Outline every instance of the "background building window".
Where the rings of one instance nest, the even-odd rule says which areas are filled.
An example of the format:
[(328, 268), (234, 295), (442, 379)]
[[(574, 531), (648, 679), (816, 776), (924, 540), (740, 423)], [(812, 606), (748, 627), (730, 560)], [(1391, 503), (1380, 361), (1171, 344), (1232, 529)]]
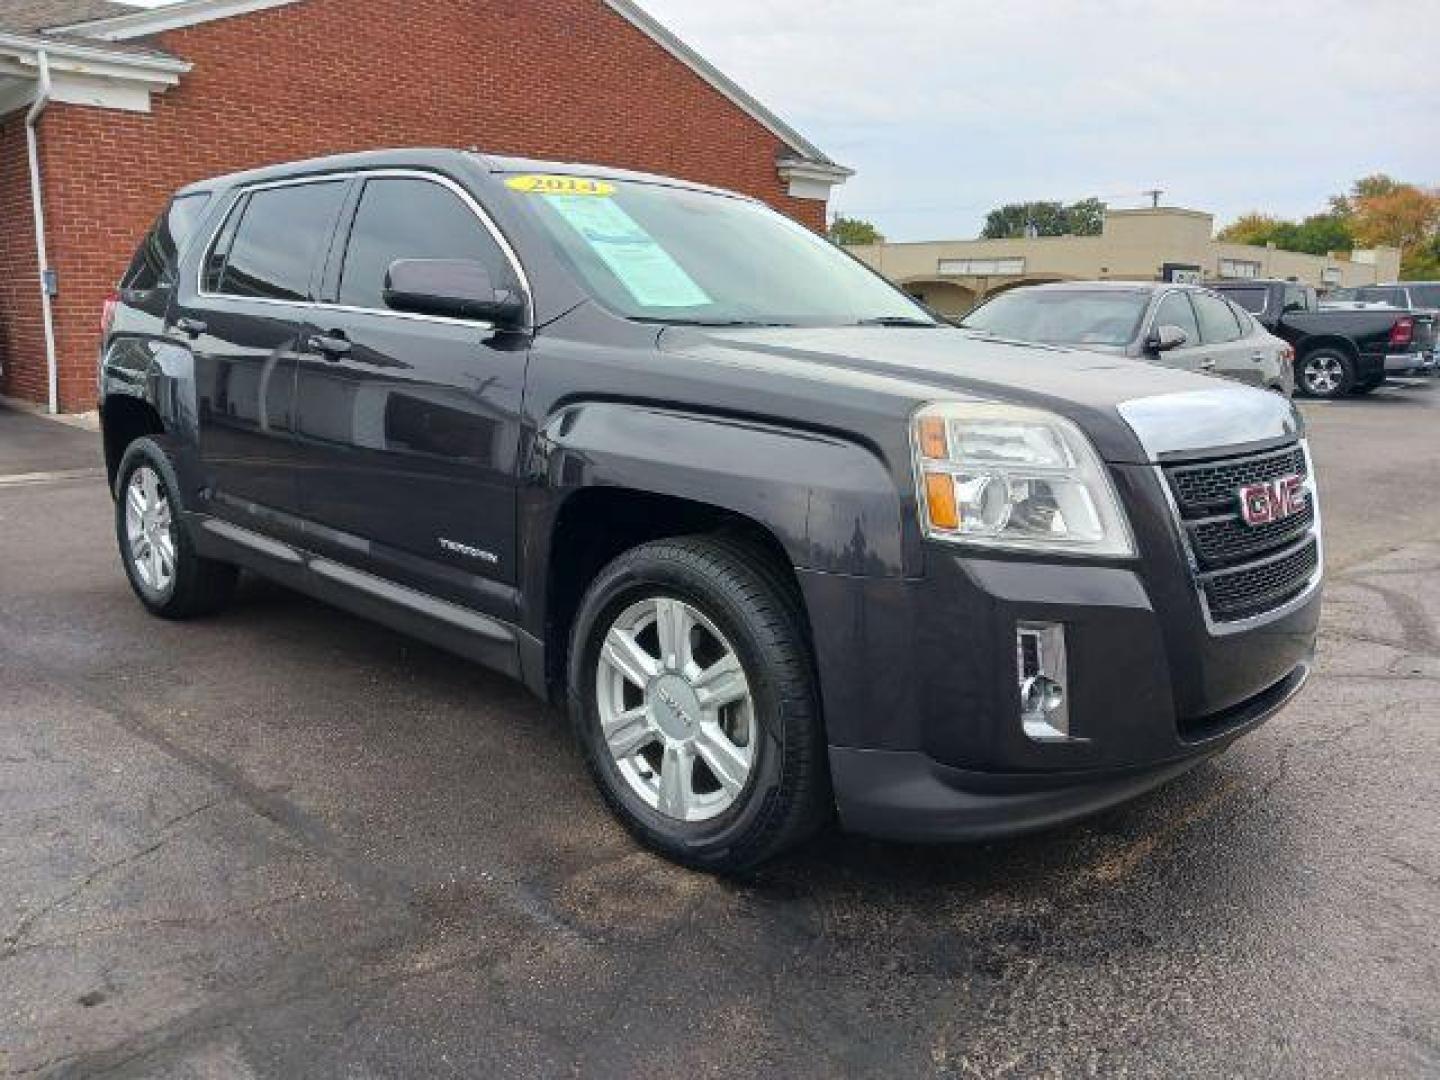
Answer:
[(1260, 276), (1261, 265), (1259, 262), (1235, 259), (1221, 258), (1219, 262), (1219, 275), (1223, 278), (1256, 278)]
[(1026, 260), (1022, 257), (997, 257), (995, 258), (975, 258), (939, 259), (938, 272), (943, 275), (995, 276), (1024, 274)]

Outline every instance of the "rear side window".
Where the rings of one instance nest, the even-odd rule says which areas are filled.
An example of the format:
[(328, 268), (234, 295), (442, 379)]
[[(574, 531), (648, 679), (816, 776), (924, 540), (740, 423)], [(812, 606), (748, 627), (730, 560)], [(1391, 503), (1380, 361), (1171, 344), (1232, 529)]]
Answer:
[(206, 290), (233, 296), (298, 301), (311, 299), (310, 281), (319, 257), (329, 238), (346, 189), (343, 181), (328, 181), (259, 189), (235, 206), (206, 262)]
[(515, 287), (508, 258), (471, 208), (454, 192), (435, 182), (416, 178), (385, 177), (368, 180), (358, 204), (341, 273), (338, 300), (342, 305), (384, 310), (383, 287), (389, 264), (400, 259), (469, 259), (483, 263), (497, 287)]
[(1161, 302), (1157, 310), (1153, 325), (1157, 328), (1163, 326), (1176, 326), (1185, 332), (1188, 345), (1200, 344), (1201, 337), (1196, 317), (1189, 299), (1184, 292), (1169, 292)]
[(1224, 294), (1249, 312), (1257, 314), (1264, 313), (1267, 305), (1268, 290), (1261, 288), (1224, 289)]
[(1302, 312), (1312, 310), (1308, 292), (1305, 288), (1286, 287), (1283, 294), (1283, 312), (1297, 311)]
[(196, 193), (175, 198), (156, 221), (142, 242), (121, 282), (121, 289), (143, 291), (174, 284), (180, 254), (191, 237), (211, 197), (209, 193)]
[(1357, 292), (1358, 299), (1369, 302), (1387, 304), (1399, 308), (1408, 307), (1407, 298), (1404, 290), (1399, 288), (1373, 287), (1362, 287)]
[(1234, 341), (1241, 336), (1240, 324), (1228, 304), (1217, 296), (1208, 293), (1196, 292), (1191, 297), (1194, 304), (1203, 341), (1210, 344)]

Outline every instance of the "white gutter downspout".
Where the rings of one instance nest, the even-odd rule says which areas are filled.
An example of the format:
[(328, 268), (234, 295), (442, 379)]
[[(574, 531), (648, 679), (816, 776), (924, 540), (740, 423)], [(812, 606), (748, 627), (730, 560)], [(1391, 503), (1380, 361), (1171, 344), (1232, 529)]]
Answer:
[(45, 341), (47, 369), (48, 411), (52, 414), (58, 413), (58, 372), (53, 317), (49, 283), (49, 267), (45, 236), (45, 222), (36, 131), (37, 122), (49, 103), (52, 89), (48, 59), (44, 50), (37, 50), (38, 85), (35, 99), (27, 113), (25, 120), (29, 169), (36, 241), (37, 261), (40, 273), (42, 300), (42, 319)]

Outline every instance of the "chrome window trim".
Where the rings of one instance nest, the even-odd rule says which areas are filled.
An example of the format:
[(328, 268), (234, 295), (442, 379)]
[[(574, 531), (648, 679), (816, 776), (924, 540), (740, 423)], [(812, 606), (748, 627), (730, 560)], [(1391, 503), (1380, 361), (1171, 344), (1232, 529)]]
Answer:
[(464, 202), (505, 255), (525, 295), (526, 303), (525, 330), (533, 329), (535, 319), (533, 290), (527, 274), (513, 247), (484, 208), (465, 188), (449, 177), (422, 169), (392, 167), (310, 175), (246, 185), (232, 190), (222, 213), (208, 235), (195, 274), (196, 298), (211, 300), (223, 300), (377, 316), (493, 330), (495, 326), (492, 322), (339, 304), (312, 300), (288, 300), (207, 292), (204, 287), (204, 273), (214, 246), (240, 199), (257, 191), (310, 184), (379, 178), (406, 178), (431, 182), (449, 190)]
[[(1171, 287), (1156, 293), (1147, 320), (1148, 324), (1141, 335), (1141, 344), (1148, 340), (1151, 335), (1157, 332), (1159, 327), (1158, 318), (1160, 308), (1171, 295), (1180, 295), (1187, 298), (1192, 290)], [(1197, 347), (1201, 344), (1198, 340), (1194, 342), (1188, 341), (1171, 353)], [(1198, 315), (1191, 304), (1192, 316), (1195, 320), (1198, 334)]]
[(1298, 441), (1305, 457), (1307, 474), (1304, 487), (1313, 509), (1313, 524), (1305, 536), (1315, 540), (1317, 558), (1316, 569), (1302, 591), (1278, 607), (1242, 619), (1222, 621), (1213, 619), (1201, 579), (1202, 570), (1189, 538), (1184, 519), (1161, 464), (1151, 466), (1152, 472), (1161, 489), (1177, 530), (1191, 580), (1206, 627), (1212, 637), (1223, 637), (1252, 630), (1288, 616), (1308, 603), (1323, 583), (1324, 573), (1324, 547), (1321, 509), (1313, 459), (1307, 438)]

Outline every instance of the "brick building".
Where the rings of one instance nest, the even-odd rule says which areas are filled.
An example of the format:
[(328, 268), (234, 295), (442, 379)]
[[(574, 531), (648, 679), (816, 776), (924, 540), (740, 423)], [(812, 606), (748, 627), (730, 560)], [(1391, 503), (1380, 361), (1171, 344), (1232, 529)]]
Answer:
[[(275, 161), (388, 145), (477, 146), (489, 151), (601, 163), (675, 175), (756, 195), (816, 229), (824, 227), (827, 195), (848, 173), (628, 0), (222, 0), (190, 0), (148, 10), (106, 0), (3, 0), (0, 14), (0, 393), (76, 411), (93, 407), (99, 311), (139, 239), (172, 190), (186, 181)], [(36, 249), (43, 234), (45, 275)], [(37, 185), (44, 229), (35, 215)]]

